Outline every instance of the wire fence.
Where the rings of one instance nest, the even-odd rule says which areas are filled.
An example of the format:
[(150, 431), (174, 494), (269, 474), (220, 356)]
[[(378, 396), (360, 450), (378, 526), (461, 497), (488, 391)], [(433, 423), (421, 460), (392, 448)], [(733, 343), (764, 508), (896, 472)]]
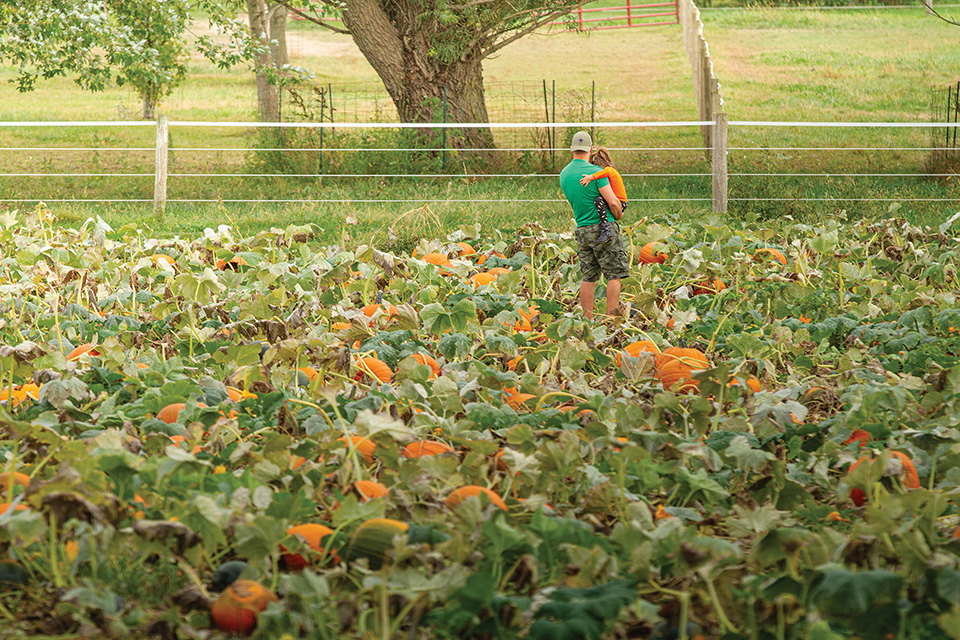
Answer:
[[(401, 124), (380, 122), (311, 123), (179, 122), (161, 119), (157, 122), (0, 122), (0, 208), (18, 207), (38, 202), (152, 204), (160, 212), (168, 206), (212, 204), (414, 206), (433, 204), (456, 207), (562, 205), (556, 173), (570, 158), (564, 143), (576, 129), (594, 129), (605, 140), (625, 180), (631, 203), (668, 203), (724, 211), (729, 204), (736, 210), (788, 212), (805, 203), (841, 207), (856, 203), (906, 202), (940, 207), (960, 201), (957, 170), (930, 162), (942, 148), (929, 141), (955, 136), (960, 125), (956, 120), (932, 122), (800, 122), (728, 121), (724, 115), (716, 121), (636, 122), (526, 122)], [(548, 131), (550, 145), (464, 148), (450, 142), (468, 128), (492, 131)], [(700, 145), (702, 126), (714, 129), (715, 148)], [(323, 145), (315, 144), (323, 132)]]

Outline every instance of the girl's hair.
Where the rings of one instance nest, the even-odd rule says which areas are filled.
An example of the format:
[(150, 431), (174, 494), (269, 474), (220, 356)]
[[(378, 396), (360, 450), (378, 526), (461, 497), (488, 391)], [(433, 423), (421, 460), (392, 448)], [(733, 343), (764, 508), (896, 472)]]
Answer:
[(610, 157), (609, 151), (604, 147), (599, 147), (591, 153), (589, 160), (592, 164), (599, 166), (603, 168), (610, 167), (615, 167)]

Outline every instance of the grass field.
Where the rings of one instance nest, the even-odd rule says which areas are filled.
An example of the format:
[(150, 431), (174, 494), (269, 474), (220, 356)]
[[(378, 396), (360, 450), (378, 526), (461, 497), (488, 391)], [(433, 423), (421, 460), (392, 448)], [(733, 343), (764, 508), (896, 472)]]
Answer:
[[(955, 45), (956, 28), (911, 10), (840, 11), (728, 10), (704, 11), (705, 31), (731, 119), (772, 120), (929, 121), (931, 88), (956, 80), (960, 51)], [(479, 221), (496, 228), (512, 228), (533, 219), (553, 228), (570, 222), (563, 202), (524, 202), (559, 198), (556, 181), (546, 177), (507, 179), (210, 178), (170, 177), (169, 199), (237, 199), (344, 200), (350, 203), (273, 205), (224, 203), (220, 206), (173, 204), (164, 222), (151, 221), (150, 204), (55, 205), (55, 213), (68, 224), (99, 214), (112, 223), (147, 222), (165, 231), (195, 230), (229, 218), (251, 231), (312, 220), (339, 238), (347, 211), (356, 213), (359, 223), (348, 229), (356, 236), (384, 231), (400, 214), (428, 203), (430, 217), (445, 225)], [(928, 147), (932, 138), (928, 129), (730, 129), (731, 215), (775, 219), (784, 215), (818, 217), (844, 211), (870, 217), (886, 214), (890, 198), (904, 198), (899, 214), (930, 224), (950, 215), (960, 204), (915, 201), (958, 197), (956, 178), (924, 179), (909, 177), (784, 177), (735, 174), (842, 173), (929, 173), (926, 151), (767, 151), (766, 147)], [(688, 68), (678, 27), (593, 32), (539, 34), (513, 44), (484, 65), (493, 119), (530, 119), (544, 79), (558, 87), (557, 120), (583, 118), (592, 82), (597, 86), (597, 120), (691, 120), (696, 117)], [(42, 177), (0, 178), (0, 198), (152, 198), (152, 152), (72, 152), (0, 151), (5, 173), (42, 173)], [(11, 69), (0, 69), (0, 121), (136, 119), (137, 98), (123, 89), (97, 94), (82, 93), (68, 78), (49, 81), (32, 94), (20, 95), (9, 82)], [(255, 91), (252, 76), (245, 68), (223, 73), (197, 58), (189, 79), (161, 108), (174, 120), (253, 120)], [(370, 85), (378, 79), (349, 39), (299, 21), (290, 23), (288, 45), (293, 62), (316, 71), (316, 84), (332, 84), (336, 96), (347, 96), (351, 86)], [(258, 145), (248, 130), (226, 129), (174, 129), (170, 170), (172, 174), (273, 172), (271, 159), (241, 151), (199, 152), (184, 149), (220, 147), (243, 149)], [(702, 215), (709, 205), (709, 176), (645, 176), (626, 180), (631, 199), (692, 199), (686, 203), (638, 202), (631, 215)], [(0, 129), (0, 147), (153, 147), (153, 130)], [(635, 173), (704, 173), (710, 171), (701, 151), (621, 151), (614, 157), (622, 171)], [(701, 147), (696, 129), (601, 130), (605, 143), (633, 147)], [(341, 162), (339, 172), (403, 173), (402, 159), (370, 153), (359, 162), (356, 155)], [(469, 173), (452, 158), (438, 169), (436, 156), (419, 159), (426, 171)], [(143, 173), (142, 178), (48, 177), (55, 173)], [(552, 173), (564, 163), (562, 152), (551, 164), (521, 164), (521, 172)], [(315, 161), (285, 168), (288, 173), (318, 173)], [(536, 145), (535, 131), (508, 144)], [(403, 201), (386, 204), (356, 202), (373, 198)], [(736, 200), (771, 197), (794, 199), (774, 202)], [(522, 201), (461, 204), (468, 199)], [(875, 198), (880, 200), (854, 203), (841, 198)], [(521, 154), (506, 154), (519, 163)]]

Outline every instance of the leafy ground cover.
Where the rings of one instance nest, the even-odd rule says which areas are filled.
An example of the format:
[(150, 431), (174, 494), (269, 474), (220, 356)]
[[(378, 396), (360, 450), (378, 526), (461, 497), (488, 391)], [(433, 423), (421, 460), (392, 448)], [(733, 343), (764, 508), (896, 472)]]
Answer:
[(745, 228), (666, 219), (624, 227), (635, 274), (623, 287), (632, 312), (589, 324), (575, 306), (579, 274), (572, 237), (530, 224), (513, 236), (468, 226), (404, 252), (315, 242), (317, 228), (308, 224), (238, 237), (226, 226), (195, 237), (154, 238), (133, 224), (114, 230), (100, 220), (66, 230), (44, 208), (2, 218), (0, 466), (0, 612), (5, 636), (348, 638), (956, 638), (960, 633), (960, 570), (957, 566), (960, 351), (956, 228), (920, 228), (902, 220)]

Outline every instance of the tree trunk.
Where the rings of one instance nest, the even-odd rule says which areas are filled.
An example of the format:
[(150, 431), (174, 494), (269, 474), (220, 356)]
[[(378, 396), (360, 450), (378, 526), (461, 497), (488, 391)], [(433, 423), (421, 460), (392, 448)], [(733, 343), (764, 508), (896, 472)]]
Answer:
[(269, 39), (277, 41), (276, 45), (271, 44), (271, 51), (272, 57), (275, 67), (279, 70), (289, 62), (286, 38), (286, 26), (288, 14), (288, 10), (285, 6), (275, 4), (270, 7)]
[(156, 109), (159, 101), (157, 95), (158, 92), (156, 86), (151, 84), (141, 90), (142, 108), (142, 119), (147, 121), (155, 119)]
[[(488, 122), (484, 96), (480, 50), (473, 51), (452, 62), (444, 62), (430, 52), (429, 34), (423, 30), (420, 18), (421, 8), (415, 2), (381, 3), (376, 0), (346, 0), (343, 22), (361, 51), (381, 78), (397, 109), (402, 122), (433, 122), (441, 120), (440, 113), (443, 108), (443, 93), (446, 86), (447, 122)], [(493, 148), (492, 130), (485, 128), (465, 128), (452, 137), (449, 131), (446, 144), (476, 148)]]
[(258, 119), (262, 122), (274, 122), (279, 120), (279, 108), (276, 89), (270, 82), (267, 71), (273, 63), (270, 47), (268, 45), (267, 18), (266, 0), (246, 0), (251, 34), (253, 38), (262, 41), (263, 49), (257, 56), (255, 60), (256, 68), (256, 80), (258, 99)]

